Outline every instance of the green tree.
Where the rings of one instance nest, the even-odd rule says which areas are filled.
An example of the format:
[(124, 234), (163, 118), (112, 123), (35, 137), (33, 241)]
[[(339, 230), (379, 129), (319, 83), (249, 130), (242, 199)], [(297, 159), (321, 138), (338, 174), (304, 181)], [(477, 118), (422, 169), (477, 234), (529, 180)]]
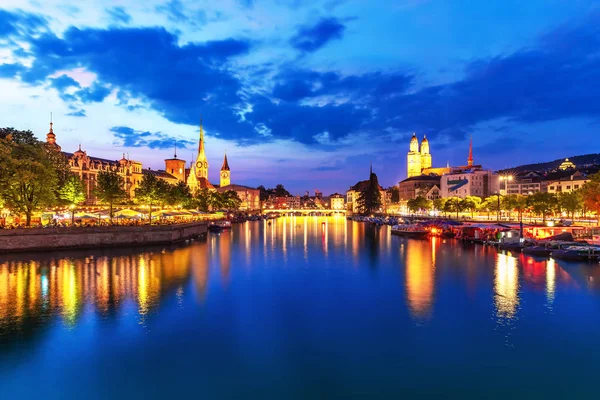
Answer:
[(432, 201), (434, 202), (432, 203), (433, 209), (441, 212), (444, 210), (444, 206), (446, 202), (446, 198), (438, 198)]
[(72, 175), (67, 179), (63, 185), (59, 190), (59, 197), (70, 205), (71, 209), (72, 225), (74, 225), (75, 215), (75, 207), (86, 199), (83, 183), (79, 177), (80, 176)]
[(591, 180), (584, 184), (581, 190), (582, 199), (587, 210), (590, 210), (595, 212), (600, 223), (600, 173), (597, 173), (590, 176)]
[(12, 128), (2, 128), (0, 132), (0, 196), (8, 207), (26, 216), (26, 225), (30, 227), (32, 214), (37, 211), (53, 205), (56, 201), (56, 192), (58, 185), (57, 173), (42, 143), (36, 140), (31, 131), (19, 131)]
[(111, 224), (113, 220), (113, 208), (114, 204), (122, 200), (126, 197), (126, 192), (124, 189), (124, 179), (115, 171), (100, 171), (97, 176), (97, 184), (94, 191), (96, 196), (101, 202), (109, 205), (109, 215)]
[(444, 205), (444, 211), (447, 213), (456, 212), (456, 216), (458, 219), (460, 211), (461, 213), (464, 209), (462, 201), (462, 199), (458, 197), (448, 197), (450, 198), (446, 198), (446, 201)]
[(380, 209), (382, 202), (380, 188), (378, 181), (377, 175), (371, 171), (370, 176), (366, 190), (360, 192), (357, 199), (358, 209), (361, 214), (369, 214), (377, 211)]
[(224, 207), (224, 205), (223, 196), (218, 192), (213, 190), (209, 192), (207, 201), (209, 206), (210, 210), (215, 211), (220, 209)]
[(168, 185), (165, 181), (159, 179), (154, 175), (150, 173), (145, 173), (141, 181), (135, 191), (136, 200), (149, 207), (148, 208), (149, 225), (152, 223), (152, 207), (158, 204), (165, 202), (170, 191)]
[(478, 211), (487, 213), (488, 220), (490, 220), (490, 213), (492, 210), (490, 203), (488, 200), (489, 199), (486, 199), (482, 201), (478, 208)]
[(425, 211), (430, 210), (432, 207), (432, 202), (429, 200), (421, 196), (417, 196), (416, 198), (409, 199), (407, 202), (407, 206), (409, 210), (414, 212)]
[(167, 204), (175, 206), (181, 206), (185, 208), (189, 208), (193, 206), (193, 197), (189, 187), (187, 186), (185, 182), (181, 181), (178, 184), (170, 186), (167, 200)]
[(581, 191), (575, 191), (567, 193), (561, 193), (558, 197), (558, 202), (560, 205), (562, 210), (566, 211), (568, 216), (569, 212), (573, 221), (575, 216), (575, 212), (580, 211), (583, 207), (583, 197)]
[(196, 202), (198, 209), (202, 211), (207, 212), (209, 211), (209, 201), (210, 193), (209, 189), (203, 188), (205, 189), (198, 190), (195, 197)]
[(527, 204), (536, 215), (541, 215), (544, 223), (545, 223), (547, 215), (551, 214), (556, 207), (558, 201), (555, 195), (551, 193), (545, 192), (537, 192), (527, 197)]
[(223, 202), (223, 206), (230, 210), (238, 210), (242, 203), (242, 200), (241, 200), (236, 192), (232, 190), (228, 190), (221, 194), (222, 202)]
[(503, 204), (506, 209), (510, 211), (517, 211), (519, 221), (521, 221), (523, 213), (528, 209), (527, 201), (527, 197), (519, 194), (510, 194), (512, 195), (505, 196)]
[(391, 202), (394, 203), (398, 203), (400, 200), (400, 194), (399, 187), (397, 186), (393, 186), (390, 188), (391, 194)]
[(461, 208), (467, 210), (471, 211), (471, 218), (475, 217), (474, 216), (474, 212), (478, 210), (478, 208), (482, 202), (481, 198), (477, 196), (466, 196), (465, 198), (461, 200)]

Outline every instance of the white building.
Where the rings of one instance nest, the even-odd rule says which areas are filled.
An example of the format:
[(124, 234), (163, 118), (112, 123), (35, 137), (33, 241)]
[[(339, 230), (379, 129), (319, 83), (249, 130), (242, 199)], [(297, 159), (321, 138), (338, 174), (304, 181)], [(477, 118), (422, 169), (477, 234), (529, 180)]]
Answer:
[(330, 208), (334, 210), (344, 210), (345, 208), (344, 196), (340, 194), (336, 193), (330, 196)]
[(478, 196), (484, 198), (498, 193), (499, 189), (499, 183), (498, 176), (494, 174), (492, 170), (487, 170), (474, 168), (472, 169), (457, 169), (441, 177), (441, 185), (440, 189), (441, 197), (459, 197), (463, 198), (469, 196)]
[(584, 184), (591, 180), (578, 172), (569, 177), (555, 181), (549, 181), (547, 184), (547, 191), (550, 193), (569, 193), (573, 191), (581, 189)]

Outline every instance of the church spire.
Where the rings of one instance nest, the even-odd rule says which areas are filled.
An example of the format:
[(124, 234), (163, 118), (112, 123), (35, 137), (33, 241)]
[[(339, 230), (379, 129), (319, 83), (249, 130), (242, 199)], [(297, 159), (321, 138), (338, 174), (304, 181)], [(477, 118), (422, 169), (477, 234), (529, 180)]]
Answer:
[(225, 152), (223, 164), (221, 170), (222, 171), (230, 171), (230, 168), (228, 164), (228, 161), (226, 153)]
[(469, 151), (468, 162), (468, 166), (472, 166), (473, 164), (473, 158), (472, 141), (472, 135), (470, 138)]
[(56, 136), (53, 131), (53, 126), (52, 115), (52, 111), (50, 114), (50, 128), (48, 134), (47, 132), (46, 140), (47, 144), (54, 146), (56, 145)]
[(174, 143), (174, 159), (177, 159), (177, 141), (175, 138)]
[(199, 142), (198, 153), (204, 153), (204, 140), (203, 121), (202, 117), (201, 115), (200, 126), (200, 137)]

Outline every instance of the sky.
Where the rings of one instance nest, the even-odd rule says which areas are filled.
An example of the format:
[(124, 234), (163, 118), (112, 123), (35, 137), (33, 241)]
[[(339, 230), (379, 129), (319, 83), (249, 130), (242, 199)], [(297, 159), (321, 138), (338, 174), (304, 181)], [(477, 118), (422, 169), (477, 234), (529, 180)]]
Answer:
[(367, 179), (370, 163), (385, 188), (406, 178), (406, 157), (412, 132), (429, 140), (434, 166), (464, 165), (472, 136), (475, 162), (495, 170), (600, 151), (600, 1), (575, 0), (308, 0), (184, 0), (156, 1), (93, 0), (71, 2), (64, 0), (0, 0), (0, 126), (31, 130), (44, 140), (52, 112), (57, 141), (65, 151), (72, 152), (80, 145), (89, 155), (118, 160), (124, 153), (154, 169), (164, 168), (164, 159), (172, 157), (176, 142), (178, 157), (190, 162), (196, 155), (200, 118), (205, 130), (210, 180), (216, 183), (225, 151), (231, 168), (232, 183), (271, 187), (282, 182), (292, 193), (343, 192), (359, 180)]

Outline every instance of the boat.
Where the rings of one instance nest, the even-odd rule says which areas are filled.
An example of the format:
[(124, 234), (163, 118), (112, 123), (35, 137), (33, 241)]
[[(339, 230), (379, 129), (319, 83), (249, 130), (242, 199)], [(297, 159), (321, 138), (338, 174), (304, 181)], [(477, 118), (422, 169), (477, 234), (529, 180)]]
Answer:
[(556, 250), (551, 253), (551, 257), (555, 259), (565, 260), (572, 261), (581, 261), (600, 260), (600, 247), (594, 246), (579, 246), (568, 246), (563, 249)]
[(537, 245), (523, 248), (522, 253), (535, 256), (549, 257), (552, 252), (563, 249), (566, 247), (577, 245), (578, 243), (571, 242), (550, 241), (546, 242), (541, 242)]
[(396, 225), (391, 228), (391, 234), (401, 236), (412, 238), (423, 239), (429, 237), (430, 231), (425, 229), (419, 228), (415, 226), (405, 225)]
[(218, 221), (211, 221), (208, 227), (209, 231), (214, 232), (220, 232), (227, 229), (231, 229), (231, 222), (227, 220), (222, 220)]

